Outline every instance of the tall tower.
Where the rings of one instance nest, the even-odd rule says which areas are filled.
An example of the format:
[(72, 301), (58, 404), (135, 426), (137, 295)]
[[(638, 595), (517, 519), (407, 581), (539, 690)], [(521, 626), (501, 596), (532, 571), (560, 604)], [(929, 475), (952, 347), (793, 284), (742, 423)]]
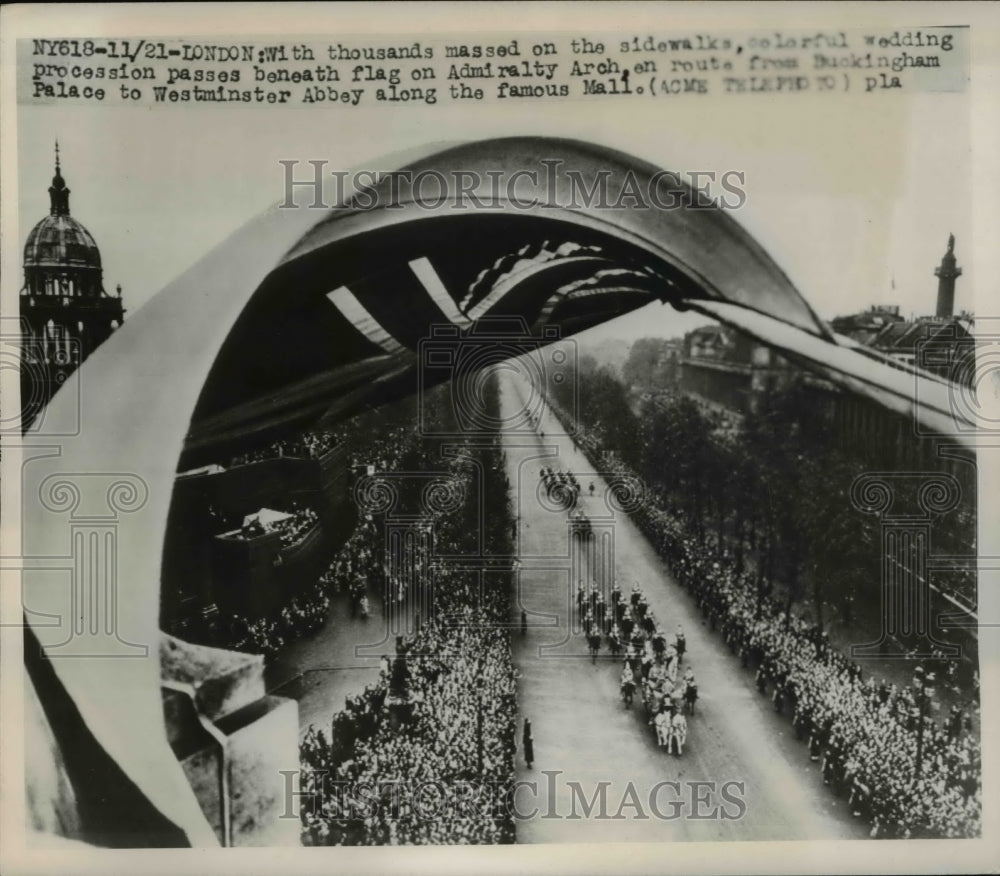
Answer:
[(955, 280), (962, 274), (962, 269), (957, 266), (954, 251), (954, 235), (950, 234), (946, 253), (943, 257), (941, 263), (934, 272), (939, 279), (936, 314), (937, 318), (948, 319), (954, 315)]
[(115, 296), (108, 295), (103, 288), (101, 255), (94, 239), (83, 225), (71, 217), (69, 203), (70, 190), (61, 174), (59, 147), (55, 145), (55, 172), (49, 189), (50, 213), (33, 227), (27, 238), (23, 257), (24, 284), (20, 292), (22, 428), (26, 429), (67, 378), (122, 323), (124, 316), (120, 285)]

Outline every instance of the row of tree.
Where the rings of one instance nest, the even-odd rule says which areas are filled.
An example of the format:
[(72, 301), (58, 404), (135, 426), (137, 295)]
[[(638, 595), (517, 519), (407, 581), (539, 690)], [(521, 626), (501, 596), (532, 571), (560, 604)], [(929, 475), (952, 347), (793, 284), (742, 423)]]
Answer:
[[(877, 603), (881, 572), (880, 521), (851, 502), (851, 487), (857, 476), (871, 469), (871, 460), (838, 442), (827, 420), (818, 414), (815, 391), (799, 379), (767, 395), (754, 412), (738, 415), (712, 408), (679, 391), (676, 382), (665, 381), (654, 393), (630, 380), (662, 360), (655, 344), (637, 342), (624, 368), (624, 381), (586, 355), (581, 360), (574, 380), (555, 386), (553, 400), (576, 423), (585, 442), (604, 452), (611, 451), (681, 516), (702, 545), (732, 559), (738, 571), (753, 574), (761, 597), (772, 593), (784, 600), (787, 608), (809, 601), (815, 622), (822, 628), (830, 621), (829, 605), (839, 606), (842, 623), (851, 624), (858, 597)], [(953, 553), (974, 553), (974, 506), (970, 489), (957, 510), (934, 524), (940, 546), (946, 543)], [(902, 496), (901, 503), (915, 505), (915, 496)]]

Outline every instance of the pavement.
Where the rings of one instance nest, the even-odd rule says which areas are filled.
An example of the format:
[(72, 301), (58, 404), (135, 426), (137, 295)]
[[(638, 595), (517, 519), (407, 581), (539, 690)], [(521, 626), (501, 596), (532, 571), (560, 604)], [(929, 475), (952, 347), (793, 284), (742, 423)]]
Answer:
[[(517, 780), (535, 784), (521, 786), (516, 799), (520, 815), (516, 839), (526, 843), (834, 839), (867, 838), (867, 829), (823, 783), (818, 763), (810, 761), (806, 745), (796, 740), (789, 719), (775, 714), (771, 700), (757, 693), (752, 675), (704, 623), (699, 611), (627, 515), (605, 501), (608, 484), (563, 432), (558, 421), (517, 377), (502, 378), (501, 406), (504, 422), (524, 421), (516, 412), (527, 408), (540, 414), (537, 432), (514, 428), (503, 432), (513, 502), (518, 514), (517, 547), (520, 569), (512, 601), (512, 624), (519, 629), (521, 608), (528, 616), (527, 634), (514, 633), (514, 663), (518, 670), (519, 740), (524, 717), (531, 719), (535, 762), (528, 770), (519, 750)], [(621, 665), (605, 649), (594, 664), (589, 657), (584, 636), (572, 631), (572, 584), (581, 571), (579, 555), (574, 565), (566, 513), (538, 492), (539, 470), (544, 466), (575, 472), (582, 486), (581, 506), (594, 521), (600, 555), (589, 557), (590, 566), (612, 566), (625, 596), (637, 580), (669, 638), (681, 623), (688, 639), (684, 665), (693, 664), (701, 698), (689, 723), (687, 746), (681, 758), (660, 750), (639, 699), (627, 710), (617, 692)]]
[(267, 693), (297, 699), (299, 706), (300, 737), (306, 733), (311, 724), (329, 734), (333, 715), (344, 708), (346, 697), (360, 694), (366, 686), (378, 680), (380, 654), (394, 652), (394, 644), (386, 638), (386, 625), (382, 617), (381, 596), (370, 593), (371, 613), (369, 619), (351, 618), (348, 595), (344, 592), (334, 595), (326, 622), (315, 634), (301, 637), (287, 646), (277, 659), (269, 663), (264, 674)]

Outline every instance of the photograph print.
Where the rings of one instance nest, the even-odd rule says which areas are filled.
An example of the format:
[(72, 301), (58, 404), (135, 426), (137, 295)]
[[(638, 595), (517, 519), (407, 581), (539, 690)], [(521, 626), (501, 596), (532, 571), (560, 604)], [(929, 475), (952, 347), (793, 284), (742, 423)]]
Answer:
[[(914, 868), (933, 868), (985, 841), (983, 748), (988, 742), (988, 684), (995, 647), (981, 578), (992, 511), (982, 469), (990, 452), (990, 312), (977, 314), (973, 79), (977, 27), (968, 8), (859, 6), (856, 19), (832, 10), (713, 8), (575, 6), (579, 33), (545, 4), (523, 6), (523, 22), (477, 9), (463, 32), (430, 6), (316, 8), (322, 27), (265, 16), (256, 31), (186, 8), (113, 26), (93, 14), (10, 17), (3, 77), (16, 102), (4, 133), (4, 166), (17, 197), (5, 199), (3, 441), (4, 508), (4, 640), (22, 654), (23, 694), (4, 698), (4, 727), (18, 725), (17, 783), (24, 853), (233, 847), (346, 847), (319, 859), (335, 869), (361, 846), (599, 846), (619, 870), (623, 844), (647, 844), (648, 859), (724, 868), (725, 844), (798, 841), (798, 867), (891, 869), (895, 847)], [(815, 859), (814, 842), (861, 847), (856, 864)]]

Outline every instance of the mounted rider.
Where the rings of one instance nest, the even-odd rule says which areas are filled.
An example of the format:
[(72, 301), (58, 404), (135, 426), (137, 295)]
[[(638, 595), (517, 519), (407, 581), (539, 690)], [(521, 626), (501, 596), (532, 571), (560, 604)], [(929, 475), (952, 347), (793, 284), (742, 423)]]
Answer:
[(652, 640), (652, 644), (654, 652), (658, 657), (662, 657), (666, 649), (666, 640), (662, 628), (657, 628)]
[(634, 674), (630, 666), (626, 663), (622, 670), (620, 681), (620, 690), (622, 698), (625, 703), (626, 707), (631, 707), (635, 689), (635, 679)]
[(678, 624), (675, 635), (675, 647), (677, 651), (679, 660), (683, 660), (683, 657), (686, 650), (686, 638), (681, 624)]
[(622, 645), (622, 640), (620, 630), (617, 624), (613, 623), (610, 630), (609, 637), (609, 645), (612, 653), (616, 658), (621, 651)]

